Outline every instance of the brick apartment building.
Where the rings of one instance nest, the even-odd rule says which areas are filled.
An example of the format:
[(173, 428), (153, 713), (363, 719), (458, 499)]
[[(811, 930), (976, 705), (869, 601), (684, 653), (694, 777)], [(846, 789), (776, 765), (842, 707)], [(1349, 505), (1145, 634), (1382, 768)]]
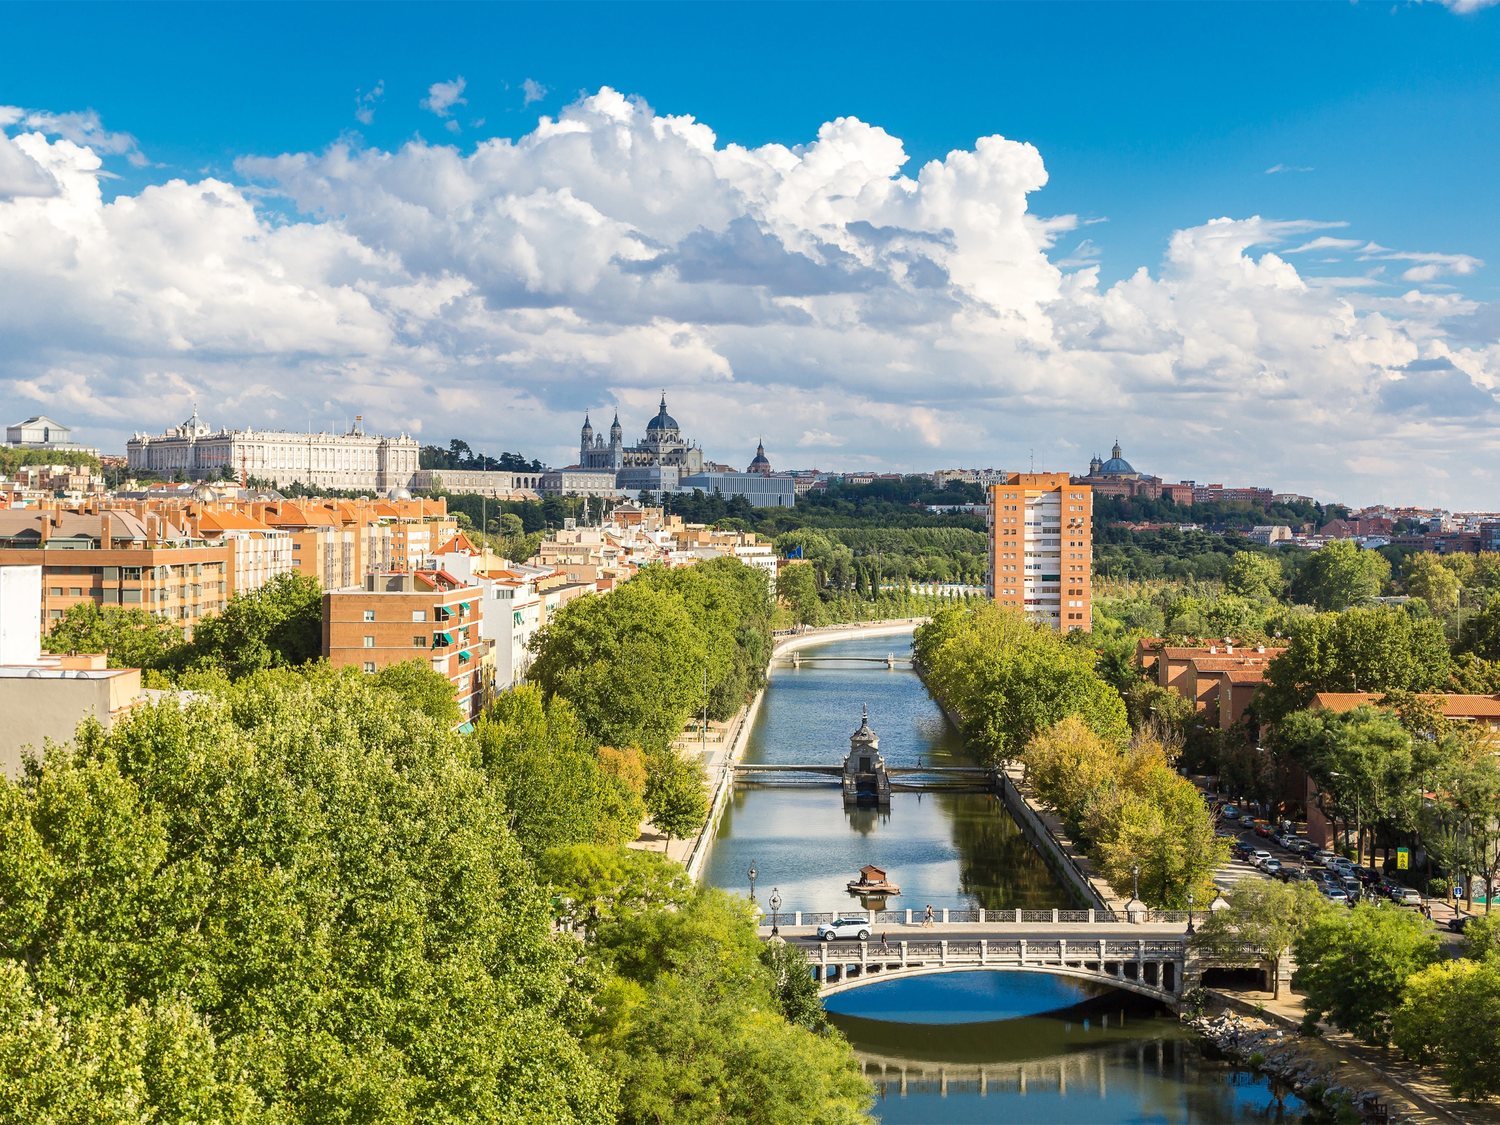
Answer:
[(988, 520), (990, 544), (989, 593), (994, 601), (1023, 611), (1027, 616), (1064, 633), (1091, 628), (1092, 492), (1089, 485), (1074, 483), (1067, 473), (1018, 473), (989, 488)]
[(492, 664), (490, 643), (482, 637), (483, 591), (440, 569), (368, 574), (363, 585), (324, 593), (322, 654), (336, 667), (354, 666), (371, 673), (391, 665), (414, 660), (423, 661), (450, 681), (465, 723), (478, 716), (488, 693)]

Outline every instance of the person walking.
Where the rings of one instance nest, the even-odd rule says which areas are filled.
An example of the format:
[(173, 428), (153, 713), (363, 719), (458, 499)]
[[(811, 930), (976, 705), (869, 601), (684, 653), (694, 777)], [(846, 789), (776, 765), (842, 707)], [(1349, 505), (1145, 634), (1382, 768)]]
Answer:
[(934, 911), (930, 903), (925, 908), (924, 920), (923, 925), (929, 927), (933, 926), (934, 922)]

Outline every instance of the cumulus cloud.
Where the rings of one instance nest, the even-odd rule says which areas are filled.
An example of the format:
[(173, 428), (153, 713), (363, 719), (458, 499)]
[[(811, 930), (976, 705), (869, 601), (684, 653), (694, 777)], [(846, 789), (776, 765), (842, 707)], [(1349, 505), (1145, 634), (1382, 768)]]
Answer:
[(467, 99), (463, 97), (467, 81), (460, 76), (452, 80), (435, 82), (429, 88), (427, 97), (421, 101), (422, 106), (441, 118), (449, 117), (454, 106), (467, 104)]
[(1459, 14), (1469, 14), (1494, 5), (1500, 2), (1500, 0), (1440, 0), (1444, 7)]
[(367, 91), (358, 91), (355, 100), (355, 117), (361, 124), (368, 125), (373, 123), (376, 105), (385, 93), (383, 79), (377, 81), (374, 87)]
[(526, 78), (522, 84), (523, 96), (523, 105), (529, 105), (543, 99), (548, 92), (548, 87), (531, 78)]
[[(1471, 277), (1483, 264), (1455, 253), (1396, 252), (1323, 219), (1224, 216), (1171, 234), (1163, 258), (1105, 285), (1093, 243), (1071, 237), (1087, 220), (1036, 211), (1048, 178), (1040, 151), (996, 135), (913, 168), (899, 138), (858, 118), (836, 118), (796, 144), (723, 144), (707, 124), (601, 88), (515, 139), (491, 138), (463, 148), (413, 140), (391, 151), (336, 143), (321, 151), (241, 158), (233, 180), (169, 180), (104, 203), (97, 177), (110, 153), (12, 120), (4, 128), (35, 191), (0, 197), (0, 357), (13, 410), (65, 406), (71, 422), (101, 444), (179, 420), (197, 399), (217, 423), (293, 425), (363, 412), (372, 426), (463, 438), (567, 464), (584, 407), (618, 403), (628, 434), (643, 428), (664, 385), (674, 413), (717, 460), (746, 462), (758, 436), (839, 463), (927, 469), (950, 463), (1021, 464), (1032, 447), (1040, 465), (1082, 469), (1073, 455), (1121, 435), (1135, 464), (1165, 476), (1247, 481), (1357, 500), (1385, 494), (1390, 480), (1361, 470), (1398, 445), (1409, 453), (1409, 487), (1484, 494), (1496, 481), (1443, 468), (1462, 428), (1464, 456), (1488, 466), (1500, 451), (1478, 405), (1500, 382), (1490, 309), (1421, 279), (1304, 277), (1299, 253)], [(432, 112), (449, 115), (464, 95), (461, 78), (429, 90)]]

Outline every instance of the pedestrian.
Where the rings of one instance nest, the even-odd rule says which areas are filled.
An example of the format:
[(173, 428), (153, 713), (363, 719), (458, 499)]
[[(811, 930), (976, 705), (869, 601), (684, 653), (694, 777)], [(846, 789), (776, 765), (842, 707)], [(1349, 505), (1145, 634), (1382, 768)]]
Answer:
[(881, 934), (881, 945), (882, 949), (889, 949), (888, 940), (888, 933), (883, 930)]
[(934, 923), (934, 912), (931, 903), (925, 906), (924, 922), (924, 926), (932, 926)]

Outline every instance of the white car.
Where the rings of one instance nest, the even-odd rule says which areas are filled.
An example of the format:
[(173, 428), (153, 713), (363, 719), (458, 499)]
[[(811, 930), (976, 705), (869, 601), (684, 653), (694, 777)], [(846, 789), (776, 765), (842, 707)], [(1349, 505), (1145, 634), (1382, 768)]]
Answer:
[(1273, 857), (1269, 857), (1260, 863), (1260, 867), (1267, 873), (1273, 875), (1277, 874), (1282, 868), (1281, 862), (1277, 859)]
[(851, 938), (867, 942), (871, 933), (869, 920), (861, 918), (835, 918), (832, 922), (820, 924), (817, 931), (818, 939), (826, 942), (844, 938)]
[(1264, 867), (1266, 863), (1272, 859), (1271, 853), (1265, 849), (1256, 849), (1250, 854), (1249, 861), (1254, 867)]

